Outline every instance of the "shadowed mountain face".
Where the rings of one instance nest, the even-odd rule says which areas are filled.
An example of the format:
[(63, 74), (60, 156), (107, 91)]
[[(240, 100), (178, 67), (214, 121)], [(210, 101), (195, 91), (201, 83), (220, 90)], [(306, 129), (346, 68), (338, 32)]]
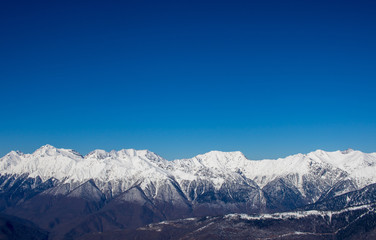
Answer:
[(26, 220), (3, 214), (0, 214), (0, 239), (5, 240), (15, 240), (19, 239), (28, 240), (48, 240), (48, 232), (41, 229), (34, 224)]
[(253, 216), (242, 214), (233, 214), (215, 217), (191, 218), (152, 224), (137, 229), (102, 233), (91, 233), (81, 238), (81, 240), (96, 239), (120, 240), (121, 239), (162, 239), (160, 240), (168, 239), (172, 240), (179, 239), (241, 239), (282, 239), (321, 240), (326, 239), (330, 240), (337, 239), (373, 239), (376, 235), (376, 221), (375, 206), (367, 205), (335, 212), (320, 212), (316, 211), (298, 212), (287, 212), (279, 214)]
[[(174, 219), (184, 217), (192, 216), (192, 208), (190, 203), (185, 197), (177, 186), (170, 182), (166, 182), (159, 190), (154, 199), (149, 199), (143, 190), (138, 186), (133, 187), (111, 199), (106, 199), (103, 193), (102, 194), (93, 181), (88, 181), (63, 194), (63, 189), (69, 189), (69, 187), (63, 185), (59, 185), (33, 197), (25, 201), (20, 201), (3, 210), (8, 214), (27, 219), (35, 223), (42, 228), (50, 232), (50, 238), (55, 239), (73, 239), (89, 232), (98, 232), (119, 229), (139, 227), (153, 222), (157, 222), (168, 219)], [(49, 194), (52, 192), (59, 192), (59, 194)]]
[(311, 209), (320, 210), (339, 210), (343, 209), (347, 207), (375, 203), (376, 201), (376, 184), (372, 184), (359, 190), (354, 191), (343, 194), (338, 196), (328, 197), (326, 193), (324, 198), (316, 202), (316, 203), (305, 206), (301, 209), (308, 210), (313, 210)]
[(294, 209), (300, 206), (305, 205), (306, 201), (302, 195), (296, 187), (292, 185), (287, 184), (283, 179), (276, 179), (266, 185), (263, 189), (265, 196), (267, 200), (267, 209), (270, 209), (270, 211), (284, 211)]
[[(371, 184), (376, 182), (376, 155), (363, 153), (358, 151), (334, 152), (317, 151), (306, 155), (299, 154), (276, 160), (251, 161), (238, 151), (229, 153), (214, 151), (188, 159), (177, 160), (169, 162), (157, 155), (146, 150), (137, 151), (132, 149), (108, 152), (97, 150), (83, 156), (72, 150), (66, 149), (59, 149), (46, 145), (31, 154), (12, 152), (0, 159), (0, 208), (4, 213), (31, 221), (41, 228), (49, 232), (49, 239), (78, 239), (92, 233), (101, 232), (111, 232), (128, 229), (127, 233), (139, 235), (139, 230), (133, 230), (148, 224), (192, 217), (218, 216), (235, 213), (252, 214), (262, 214), (296, 210), (326, 210), (337, 211), (353, 206), (375, 203), (375, 187)], [(328, 236), (324, 235), (309, 235), (309, 238)], [(267, 232), (275, 229), (266, 227)], [(290, 235), (291, 239), (298, 237)], [(333, 227), (331, 222), (328, 226)]]

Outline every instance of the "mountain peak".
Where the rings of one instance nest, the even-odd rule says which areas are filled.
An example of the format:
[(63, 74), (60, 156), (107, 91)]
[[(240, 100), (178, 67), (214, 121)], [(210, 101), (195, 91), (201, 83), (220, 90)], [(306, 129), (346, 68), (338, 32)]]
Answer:
[(127, 155), (128, 156), (134, 156), (138, 155), (138, 153), (142, 150), (137, 150), (130, 148), (132, 149), (122, 149), (118, 151), (118, 153)]
[(247, 160), (243, 153), (239, 151), (229, 152), (215, 151), (211, 151), (204, 154), (198, 155), (197, 156), (193, 158), (197, 160), (206, 167), (217, 168), (229, 168), (231, 169), (243, 164)]
[(58, 149), (51, 145), (47, 144), (45, 145), (44, 145), (39, 148), (32, 154), (37, 155), (38, 155), (42, 154), (47, 153), (50, 155), (53, 153), (55, 153), (59, 150)]
[(33, 156), (37, 157), (42, 156), (40, 157), (53, 156), (63, 155), (73, 159), (79, 159), (83, 158), (81, 154), (76, 151), (71, 149), (57, 148), (51, 145), (47, 144), (45, 145), (44, 145), (32, 153)]
[(318, 150), (313, 151), (313, 153), (320, 154), (321, 155), (326, 153), (328, 152), (321, 149), (316, 149)]
[(12, 151), (7, 154), (8, 155), (18, 155), (19, 156), (24, 155), (21, 151), (15, 150), (17, 151)]
[(351, 148), (348, 148), (348, 149), (341, 151), (340, 150), (336, 151), (327, 151), (319, 149), (316, 150), (310, 153), (313, 153), (317, 155), (321, 155), (334, 153), (338, 152), (337, 153), (347, 154), (352, 153), (357, 151)]
[(98, 159), (104, 159), (110, 156), (111, 154), (105, 151), (106, 150), (99, 149), (98, 149), (91, 151), (91, 152), (84, 156), (84, 158), (93, 158), (91, 157)]
[(49, 144), (46, 144), (42, 146), (38, 149), (37, 150), (52, 149), (57, 149), (55, 147)]
[(211, 150), (213, 151), (210, 151), (206, 153), (198, 155), (199, 156), (214, 156), (218, 157), (223, 156), (244, 156), (244, 154), (242, 152), (238, 151), (233, 151), (227, 152), (215, 150)]
[(354, 152), (355, 150), (351, 148), (349, 148), (343, 151), (341, 151), (343, 155), (344, 154), (348, 154)]

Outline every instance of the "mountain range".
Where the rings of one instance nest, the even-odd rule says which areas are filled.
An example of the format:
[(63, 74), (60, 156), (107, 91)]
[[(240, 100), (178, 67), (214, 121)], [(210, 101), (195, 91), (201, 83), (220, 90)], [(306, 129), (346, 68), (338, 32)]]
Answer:
[[(56, 148), (46, 144), (31, 154), (12, 151), (0, 159), (0, 209), (3, 214), (35, 224), (36, 232), (48, 233), (48, 239), (95, 239), (98, 233), (103, 233), (109, 239), (130, 239), (165, 238), (165, 230), (172, 239), (185, 238), (181, 235), (172, 233), (182, 233), (184, 227), (188, 231), (195, 231), (207, 225), (213, 226), (234, 226), (234, 231), (248, 235), (251, 228), (262, 237), (258, 223), (267, 216), (276, 216), (283, 213), (303, 212), (307, 214), (300, 218), (266, 219), (273, 225), (277, 220), (282, 221), (303, 222), (309, 219), (317, 223), (322, 218), (326, 222), (318, 223), (326, 231), (310, 232), (306, 230), (282, 229), (277, 237), (283, 235), (287, 239), (332, 239), (353, 235), (343, 235), (344, 229), (354, 223), (349, 216), (355, 216), (356, 222), (366, 217), (371, 223), (369, 229), (363, 231), (361, 236), (372, 236), (375, 223), (373, 204), (376, 200), (376, 153), (365, 153), (350, 149), (343, 151), (328, 152), (319, 150), (306, 154), (298, 154), (279, 159), (249, 160), (240, 152), (228, 152), (212, 151), (192, 158), (169, 161), (154, 153), (147, 150), (125, 149), (118, 151), (95, 150), (84, 156), (71, 149)], [(324, 219), (331, 215), (349, 214), (346, 221), (336, 220), (336, 225)], [(243, 227), (248, 224), (254, 226), (241, 232), (232, 221), (237, 221)], [(203, 239), (206, 235), (197, 234), (185, 239)], [(311, 211), (320, 211), (319, 218), (313, 216)], [(263, 232), (277, 231), (270, 226)], [(272, 239), (274, 235), (266, 234), (264, 239)]]

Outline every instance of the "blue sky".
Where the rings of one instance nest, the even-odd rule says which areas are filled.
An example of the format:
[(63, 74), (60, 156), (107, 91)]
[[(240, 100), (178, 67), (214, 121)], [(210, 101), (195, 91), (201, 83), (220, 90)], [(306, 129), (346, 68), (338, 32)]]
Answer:
[(0, 75), (1, 83), (0, 106), (0, 156), (17, 149), (27, 153), (47, 143), (57, 147), (72, 148), (84, 154), (96, 148), (108, 150), (125, 148), (148, 149), (168, 159), (185, 158), (212, 150), (241, 151), (250, 159), (274, 158), (318, 149), (331, 150), (353, 148), (368, 152), (376, 152), (376, 1), (141, 1), (0, 1)]

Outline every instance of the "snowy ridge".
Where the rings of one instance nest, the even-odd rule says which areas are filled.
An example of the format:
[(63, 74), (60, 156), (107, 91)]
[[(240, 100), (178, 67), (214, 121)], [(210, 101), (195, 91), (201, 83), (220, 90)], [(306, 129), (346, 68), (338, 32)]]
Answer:
[[(274, 160), (249, 160), (240, 152), (227, 152), (213, 151), (199, 155), (193, 158), (168, 161), (154, 153), (147, 150), (124, 149), (119, 151), (113, 150), (109, 152), (102, 150), (95, 150), (84, 156), (71, 149), (56, 148), (46, 144), (31, 154), (24, 154), (20, 152), (12, 151), (0, 159), (0, 175), (14, 175), (19, 176), (25, 174), (32, 178), (40, 177), (44, 181), (53, 178), (63, 183), (81, 183), (93, 179), (101, 191), (118, 192), (123, 192), (135, 186), (139, 186), (152, 197), (157, 196), (159, 187), (166, 187), (166, 183), (179, 186), (189, 200), (195, 200), (199, 195), (209, 191), (221, 192), (232, 199), (237, 192), (236, 187), (241, 186), (254, 189), (261, 189), (272, 183), (274, 188), (281, 188), (280, 184), (284, 184), (292, 189), (296, 188), (303, 197), (309, 198), (308, 202), (316, 201), (320, 196), (342, 180), (352, 181), (357, 189), (376, 182), (376, 153), (368, 153), (352, 150), (328, 152), (319, 150), (306, 154), (298, 154)], [(334, 190), (338, 193), (344, 193), (355, 189), (342, 187)], [(261, 192), (259, 198), (260, 203), (264, 203), (263, 196)], [(284, 182), (273, 183), (279, 179)], [(317, 188), (313, 192), (312, 187)]]
[(166, 170), (158, 167), (158, 163), (164, 163), (166, 160), (151, 152), (144, 150), (125, 149), (118, 151), (105, 152), (104, 150), (96, 150), (91, 152), (85, 156), (82, 156), (73, 150), (67, 149), (58, 149), (50, 145), (45, 145), (40, 148), (30, 155), (12, 151), (0, 159), (0, 170), (1, 174), (14, 174), (19, 175), (28, 173), (30, 177), (39, 177), (45, 180), (53, 177), (60, 180), (68, 181), (68, 180), (80, 182), (91, 179), (99, 179), (104, 181), (108, 181), (118, 179), (122, 179), (133, 176), (144, 177), (155, 176), (153, 177), (165, 176), (169, 174)]

